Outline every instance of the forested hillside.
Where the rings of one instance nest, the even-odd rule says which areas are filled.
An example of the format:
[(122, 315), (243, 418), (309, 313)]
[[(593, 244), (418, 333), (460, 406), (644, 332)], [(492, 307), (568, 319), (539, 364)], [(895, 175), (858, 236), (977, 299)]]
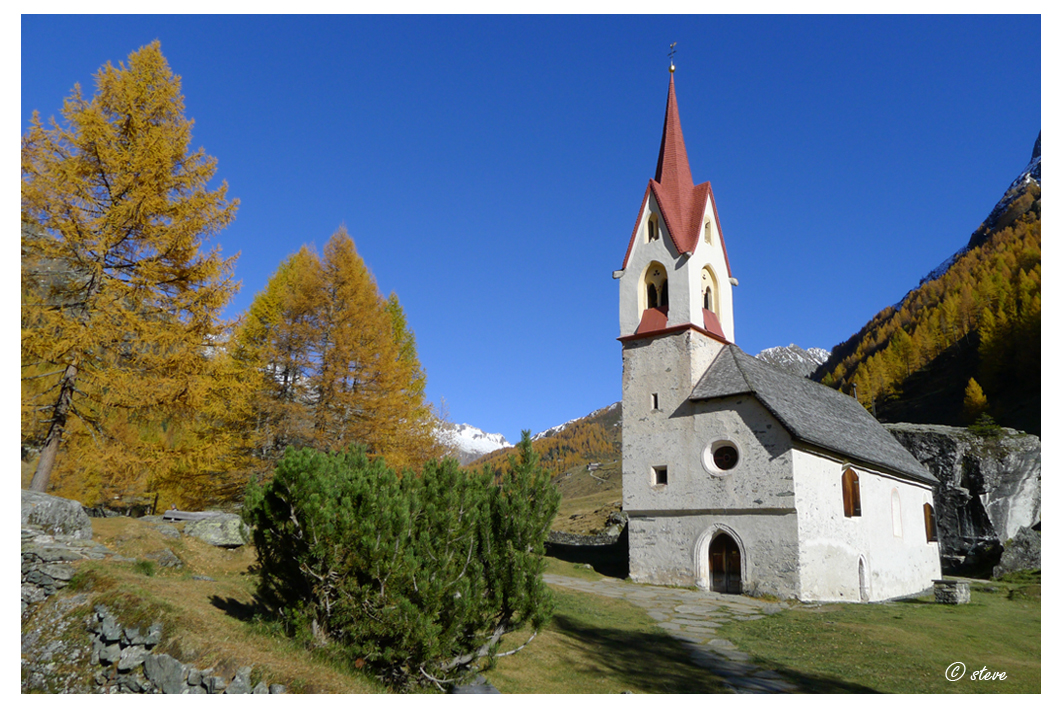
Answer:
[[(855, 396), (881, 420), (964, 425), (971, 423), (971, 406), (964, 408), (964, 399), (973, 379), (987, 399), (983, 408), (1000, 424), (1040, 434), (1041, 220), (1040, 183), (1034, 179), (1018, 179), (989, 218), (972, 236), (968, 249), (959, 255), (944, 273), (922, 283), (897, 306), (884, 309), (853, 337), (834, 348), (829, 359), (813, 377)], [(1039, 148), (1035, 153), (1039, 178)]]
[[(557, 475), (575, 466), (616, 461), (621, 458), (621, 406), (617, 403), (599, 410), (540, 436), (532, 441), (533, 450), (539, 455), (542, 467)], [(508, 458), (516, 451), (511, 447), (493, 452), (476, 460), (467, 467), (478, 469), (486, 464), (491, 466), (496, 472), (509, 470)]]

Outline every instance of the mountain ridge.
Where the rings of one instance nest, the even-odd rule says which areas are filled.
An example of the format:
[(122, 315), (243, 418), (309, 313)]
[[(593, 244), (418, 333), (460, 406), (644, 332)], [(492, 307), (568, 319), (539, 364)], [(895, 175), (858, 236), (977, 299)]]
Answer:
[(854, 394), (881, 421), (927, 423), (961, 426), (972, 422), (965, 403), (967, 384), (975, 377), (988, 400), (988, 411), (1000, 424), (1036, 434), (1040, 433), (1040, 292), (1041, 269), (1040, 134), (1029, 162), (1012, 182), (964, 247), (925, 277), (900, 302), (879, 311), (857, 333), (832, 348), (830, 359), (816, 370), (811, 378)]

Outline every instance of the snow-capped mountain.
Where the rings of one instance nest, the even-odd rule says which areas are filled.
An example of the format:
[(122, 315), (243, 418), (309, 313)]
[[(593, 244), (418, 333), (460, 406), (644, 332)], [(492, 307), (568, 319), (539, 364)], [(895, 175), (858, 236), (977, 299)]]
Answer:
[(501, 433), (487, 433), (480, 429), (467, 424), (449, 424), (437, 430), (437, 438), (445, 445), (450, 446), (461, 464), (467, 464), (493, 451), (512, 446)]
[(621, 405), (619, 401), (615, 403), (597, 410), (585, 416), (574, 419), (559, 425), (552, 427), (534, 435), (531, 440), (535, 441), (545, 437), (553, 435), (560, 432), (573, 423), (587, 419), (590, 419), (605, 413)]
[(822, 364), (827, 361), (830, 353), (825, 349), (814, 347), (807, 350), (793, 344), (784, 347), (780, 346), (766, 349), (757, 354), (756, 358), (778, 367), (798, 376), (809, 377)]

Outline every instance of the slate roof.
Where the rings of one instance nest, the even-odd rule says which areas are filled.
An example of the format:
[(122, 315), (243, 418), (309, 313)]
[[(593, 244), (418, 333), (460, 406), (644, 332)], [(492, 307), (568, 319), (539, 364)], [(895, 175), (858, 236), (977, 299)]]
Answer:
[(796, 440), (838, 453), (856, 462), (868, 463), (922, 482), (936, 484), (937, 480), (873, 417), (856, 400), (833, 389), (802, 377), (795, 376), (744, 353), (736, 345), (726, 345), (693, 389), (690, 400), (699, 401), (750, 393), (774, 415)]

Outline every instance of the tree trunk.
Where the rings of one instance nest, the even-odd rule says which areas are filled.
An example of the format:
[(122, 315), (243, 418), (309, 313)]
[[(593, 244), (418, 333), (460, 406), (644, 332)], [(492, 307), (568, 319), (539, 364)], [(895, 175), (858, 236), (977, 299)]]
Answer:
[(76, 364), (68, 364), (62, 376), (58, 397), (54, 406), (49, 430), (33, 477), (30, 486), (30, 490), (46, 493), (62, 435), (66, 425), (78, 371)]

